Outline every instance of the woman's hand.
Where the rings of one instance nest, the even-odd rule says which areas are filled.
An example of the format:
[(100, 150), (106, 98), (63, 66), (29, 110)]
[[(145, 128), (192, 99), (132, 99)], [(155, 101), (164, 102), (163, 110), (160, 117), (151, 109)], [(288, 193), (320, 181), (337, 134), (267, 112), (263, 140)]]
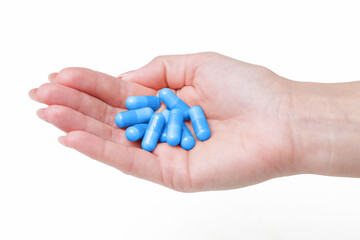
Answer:
[[(197, 54), (157, 57), (147, 65), (135, 71), (131, 71), (117, 78), (98, 72), (81, 68), (68, 68), (50, 76), (51, 83), (47, 83), (38, 88), (30, 91), (31, 98), (50, 106), (37, 112), (39, 117), (65, 131), (68, 135), (58, 138), (61, 143), (95, 159), (117, 168), (125, 173), (149, 180), (179, 191), (187, 192), (236, 188), (258, 183), (275, 177), (303, 173), (307, 168), (307, 164), (301, 161), (299, 152), (304, 151), (304, 144), (296, 145), (304, 136), (300, 135), (302, 119), (298, 121), (297, 114), (293, 113), (292, 107), (297, 103), (296, 84), (275, 74), (266, 68), (242, 62), (214, 53), (201, 53)], [(211, 138), (203, 142), (197, 140), (194, 149), (186, 151), (179, 147), (171, 147), (166, 143), (160, 143), (152, 153), (142, 150), (139, 142), (134, 143), (127, 141), (124, 135), (125, 130), (117, 127), (114, 122), (115, 114), (125, 110), (125, 101), (127, 97), (137, 95), (156, 95), (159, 90), (166, 87), (175, 90), (176, 94), (190, 106), (198, 105), (203, 108), (212, 132)]]

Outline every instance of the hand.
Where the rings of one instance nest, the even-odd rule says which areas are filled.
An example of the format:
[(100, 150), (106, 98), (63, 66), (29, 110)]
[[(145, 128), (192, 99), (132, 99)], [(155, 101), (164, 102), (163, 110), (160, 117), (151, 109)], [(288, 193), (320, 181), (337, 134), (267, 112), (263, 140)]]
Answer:
[[(68, 68), (50, 76), (51, 83), (47, 83), (38, 88), (30, 91), (30, 97), (50, 106), (37, 112), (39, 117), (65, 131), (68, 135), (58, 138), (61, 143), (95, 159), (117, 168), (125, 173), (161, 184), (175, 190), (187, 192), (238, 188), (261, 182), (276, 177), (300, 173), (305, 169), (295, 155), (299, 148), (295, 145), (298, 138), (290, 121), (292, 114), (291, 106), (294, 97), (292, 81), (283, 78), (263, 67), (242, 62), (214, 53), (202, 53), (187, 55), (157, 57), (147, 65), (138, 70), (127, 73), (118, 78), (84, 68)], [(114, 125), (114, 118), (117, 113), (125, 110), (125, 101), (127, 97), (135, 95), (156, 95), (159, 90), (166, 87), (174, 89), (177, 95), (190, 106), (198, 105), (203, 108), (212, 132), (211, 138), (203, 142), (197, 140), (195, 148), (187, 152), (179, 147), (171, 147), (165, 143), (159, 143), (156, 149), (151, 153), (141, 150), (140, 144), (127, 141), (124, 135), (125, 130)]]
[[(292, 137), (288, 125), (281, 117), (282, 112), (286, 111), (284, 102), (287, 101), (287, 81), (279, 77), (265, 68), (241, 62), (213, 53), (204, 53), (191, 55), (158, 57), (141, 69), (127, 73), (120, 79), (87, 69), (77, 68), (68, 68), (50, 76), (51, 83), (47, 83), (29, 93), (32, 98), (50, 106), (37, 112), (39, 117), (65, 131), (67, 135), (59, 139), (61, 143), (93, 158), (115, 167), (126, 173), (158, 183), (179, 191), (194, 191), (236, 188), (253, 184), (272, 178), (293, 173), (291, 167), (292, 151)], [(114, 118), (117, 113), (124, 110), (126, 97), (137, 95), (156, 95), (159, 90), (166, 87), (176, 90), (177, 95), (190, 106), (198, 105), (204, 108), (212, 133), (211, 139), (203, 142), (197, 140), (195, 148), (190, 151), (160, 143), (151, 154), (141, 149), (139, 143), (131, 143), (124, 138), (124, 129), (119, 129), (114, 123)]]

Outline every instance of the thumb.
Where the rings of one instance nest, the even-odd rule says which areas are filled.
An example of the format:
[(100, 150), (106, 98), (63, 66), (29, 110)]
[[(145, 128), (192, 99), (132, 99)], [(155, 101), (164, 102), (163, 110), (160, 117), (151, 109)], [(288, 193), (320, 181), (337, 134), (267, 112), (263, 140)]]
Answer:
[(194, 53), (196, 54), (176, 55), (168, 55), (155, 57), (151, 62), (137, 70), (132, 71), (122, 74), (117, 77), (125, 81), (132, 81), (147, 87), (158, 90), (162, 88), (180, 89), (181, 88), (192, 85), (194, 74), (199, 65), (200, 65), (211, 58), (216, 54), (214, 53)]

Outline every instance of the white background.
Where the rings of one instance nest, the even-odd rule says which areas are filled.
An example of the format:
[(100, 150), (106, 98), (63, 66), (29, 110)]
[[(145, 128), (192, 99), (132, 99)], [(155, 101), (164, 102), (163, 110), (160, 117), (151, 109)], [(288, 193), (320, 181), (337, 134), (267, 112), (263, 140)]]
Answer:
[(47, 81), (47, 74), (69, 66), (79, 66), (91, 68), (113, 75), (141, 67), (157, 55), (214, 51), (245, 61), (263, 65), (283, 76), (294, 80), (328, 82), (351, 81), (360, 80), (360, 6), (354, 1), (148, 1), (77, 1), (73, 0), (51, 1), (20, 1), (0, 0), (0, 72), (1, 80), (0, 107), (1, 111), (0, 130), (0, 239), (213, 239), (360, 239), (360, 179), (355, 179), (305, 175), (275, 179), (261, 184), (231, 191), (210, 192), (190, 194), (179, 193), (127, 175), (62, 146), (55, 140), (63, 133), (37, 118), (35, 112), (41, 105), (30, 100), (27, 95), (28, 90)]

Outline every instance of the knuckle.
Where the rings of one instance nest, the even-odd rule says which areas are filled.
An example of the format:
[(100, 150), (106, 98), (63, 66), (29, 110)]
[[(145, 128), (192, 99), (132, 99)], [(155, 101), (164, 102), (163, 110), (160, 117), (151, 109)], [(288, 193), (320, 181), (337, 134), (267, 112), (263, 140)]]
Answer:
[(56, 78), (57, 82), (65, 84), (70, 84), (70, 85), (82, 77), (84, 70), (83, 68), (73, 67), (63, 68), (57, 75)]
[(169, 56), (167, 55), (161, 55), (154, 57), (151, 62), (154, 63), (158, 63), (163, 64)]

